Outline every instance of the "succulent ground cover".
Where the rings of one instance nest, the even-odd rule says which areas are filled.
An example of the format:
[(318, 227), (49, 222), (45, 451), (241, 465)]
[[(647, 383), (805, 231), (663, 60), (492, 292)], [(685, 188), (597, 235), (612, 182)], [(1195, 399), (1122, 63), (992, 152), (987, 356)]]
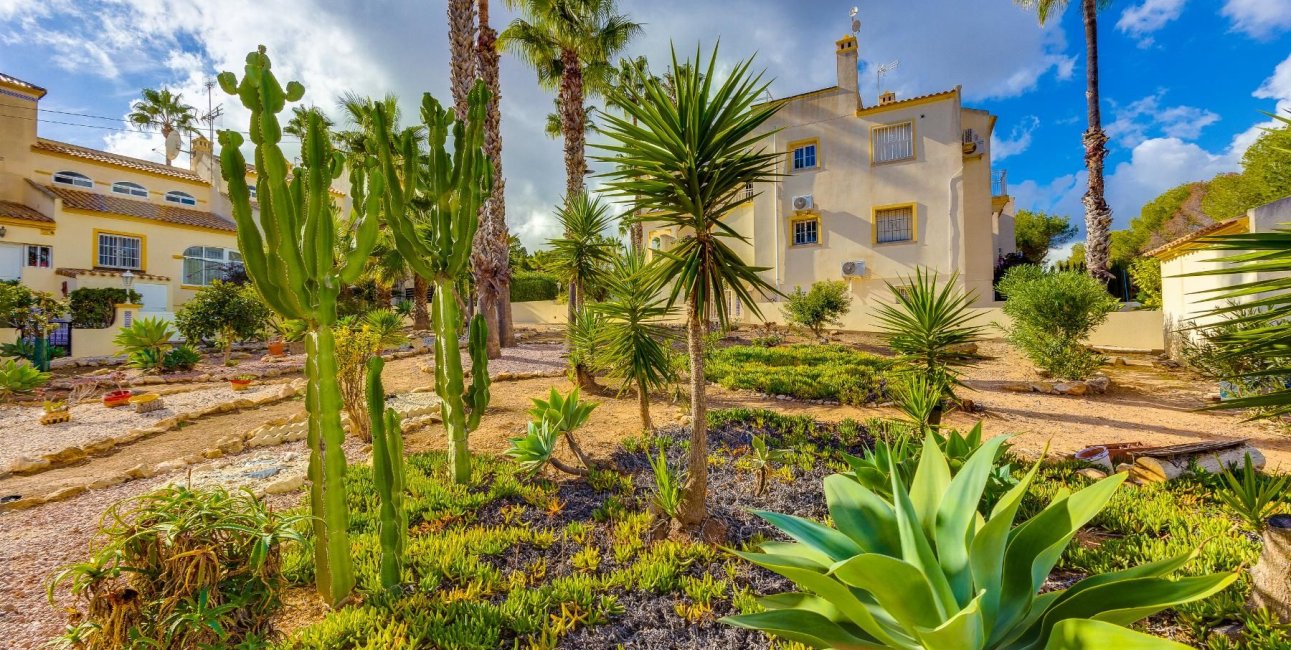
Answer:
[(732, 346), (712, 350), (706, 363), (705, 374), (709, 380), (729, 389), (740, 389), (810, 400), (832, 400), (854, 406), (862, 406), (888, 400), (891, 383), (899, 365), (893, 360), (862, 352), (844, 345), (817, 345), (799, 344), (773, 347), (751, 346)]
[[(452, 485), (445, 476), (443, 453), (411, 455), (408, 464), (409, 547), (402, 588), (384, 592), (378, 579), (377, 496), (369, 468), (355, 466), (349, 474), (350, 530), (361, 602), (297, 630), (279, 644), (283, 648), (441, 647), (446, 648), (751, 648), (802, 647), (719, 623), (722, 616), (757, 611), (756, 597), (791, 589), (789, 582), (710, 545), (652, 537), (656, 515), (650, 511), (653, 482), (648, 455), (663, 449), (671, 465), (685, 462), (688, 430), (670, 426), (653, 435), (626, 439), (612, 461), (618, 471), (599, 470), (586, 479), (556, 481), (527, 477), (507, 458), (478, 458), (469, 485)], [(755, 508), (823, 520), (826, 514), (821, 482), (827, 475), (847, 469), (842, 453), (860, 454), (879, 436), (890, 436), (891, 427), (849, 421), (831, 424), (766, 411), (738, 409), (710, 412), (710, 509), (729, 522), (729, 547), (749, 548), (780, 535), (748, 511)], [(1060, 589), (1085, 576), (1138, 565), (1199, 547), (1202, 551), (1180, 571), (1185, 576), (1228, 570), (1254, 562), (1259, 546), (1213, 496), (1214, 477), (1201, 476), (1166, 485), (1123, 488), (1068, 548), (1045, 588)], [(1200, 647), (1223, 648), (1291, 647), (1291, 640), (1258, 612), (1247, 611), (1243, 604), (1249, 587), (1245, 578), (1212, 599), (1179, 607), (1145, 621), (1141, 629)], [(1019, 520), (1038, 512), (1059, 490), (1089, 484), (1072, 463), (1044, 466), (1020, 511)], [(754, 435), (785, 451), (761, 497), (757, 495), (758, 469), (749, 450)], [(306, 586), (312, 579), (308, 547), (287, 549), (283, 561), (288, 579)], [(1213, 630), (1234, 623), (1245, 627), (1245, 638), (1236, 641)]]

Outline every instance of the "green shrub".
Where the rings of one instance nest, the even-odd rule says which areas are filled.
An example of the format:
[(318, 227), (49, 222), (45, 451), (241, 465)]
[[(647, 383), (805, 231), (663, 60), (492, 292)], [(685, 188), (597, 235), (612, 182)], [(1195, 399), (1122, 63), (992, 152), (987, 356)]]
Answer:
[(71, 291), (68, 296), (69, 312), (73, 328), (100, 329), (109, 327), (113, 322), (115, 315), (115, 305), (120, 304), (138, 304), (143, 299), (137, 291), (116, 287), (107, 287), (103, 288), (81, 288)]
[(162, 367), (165, 372), (176, 372), (192, 370), (202, 360), (202, 356), (195, 348), (187, 344), (185, 344), (172, 349), (165, 354), (162, 361)]
[(827, 325), (842, 326), (841, 317), (849, 313), (851, 299), (847, 282), (840, 280), (835, 281), (821, 281), (813, 283), (809, 291), (804, 291), (800, 286), (787, 296), (787, 304), (782, 310), (789, 323), (809, 329), (818, 339), (822, 336), (822, 330)]
[[(1221, 381), (1222, 397), (1226, 399), (1252, 398), (1283, 390), (1291, 380), (1291, 356), (1278, 355), (1277, 348), (1270, 347), (1264, 354), (1235, 353), (1227, 342), (1246, 333), (1255, 333), (1266, 326), (1267, 309), (1255, 308), (1237, 308), (1236, 304), (1229, 303), (1236, 310), (1222, 315), (1220, 321), (1205, 327), (1198, 327), (1191, 321), (1185, 324), (1177, 339), (1177, 351), (1181, 361), (1192, 370), (1209, 379)], [(1254, 407), (1251, 412), (1257, 414), (1271, 412), (1268, 408)]]
[(1267, 519), (1285, 509), (1286, 491), (1291, 485), (1291, 476), (1273, 476), (1261, 474), (1253, 466), (1251, 455), (1247, 452), (1241, 469), (1228, 468), (1221, 474), (1222, 484), (1215, 497), (1241, 518), (1254, 531), (1258, 532), (1263, 530)]
[(163, 366), (165, 354), (164, 347), (168, 346), (175, 332), (167, 321), (154, 317), (136, 318), (130, 326), (121, 328), (113, 340), (119, 351), (127, 355), (129, 365), (147, 371), (159, 370)]
[(284, 543), (301, 540), (293, 528), (301, 518), (279, 515), (248, 492), (231, 494), (219, 488), (195, 491), (180, 487), (169, 487), (113, 504), (104, 516), (87, 561), (65, 567), (56, 573), (47, 587), (51, 604), (60, 589), (66, 588), (75, 599), (73, 622), (60, 639), (69, 646), (92, 650), (143, 647), (174, 648), (262, 646), (270, 631), (270, 617), (278, 609), (284, 584), (280, 568), (280, 549)]
[(1102, 362), (1102, 358), (1085, 347), (1084, 340), (1119, 307), (1118, 301), (1108, 293), (1102, 283), (1086, 274), (1072, 271), (1046, 271), (1030, 264), (1010, 269), (999, 284), (998, 291), (1007, 298), (1002, 311), (1012, 319), (1012, 327), (1005, 328), (1008, 338), (1037, 366), (1062, 379), (1084, 379), (1094, 372)]
[(708, 379), (730, 389), (752, 390), (769, 394), (784, 395), (801, 399), (834, 399), (846, 404), (859, 406), (886, 399), (889, 379), (895, 372), (895, 365), (892, 361), (857, 351), (841, 345), (791, 345), (771, 348), (752, 346), (734, 346), (714, 350), (704, 367)]
[(401, 332), (403, 325), (403, 317), (393, 310), (388, 308), (371, 310), (363, 315), (363, 322), (370, 327), (378, 335), (380, 349), (397, 348), (405, 342), (406, 338)]
[(653, 477), (653, 493), (651, 502), (661, 513), (670, 518), (676, 518), (681, 509), (684, 493), (684, 485), (686, 481), (686, 472), (669, 465), (665, 449), (660, 447), (654, 455), (647, 454)]
[[(959, 369), (976, 364), (975, 344), (980, 338), (983, 327), (971, 324), (975, 316), (970, 310), (976, 294), (957, 288), (958, 275), (953, 275), (944, 283), (939, 282), (937, 273), (917, 267), (915, 277), (903, 279), (903, 290), (889, 283), (893, 303), (879, 306), (875, 314), (887, 343), (901, 358), (923, 374), (926, 383), (939, 389), (933, 397), (939, 407), (942, 397), (953, 397), (953, 387), (958, 383)], [(932, 424), (938, 424), (941, 416), (938, 411)]]
[(52, 375), (47, 372), (43, 372), (27, 363), (20, 363), (14, 359), (6, 359), (0, 362), (0, 397), (7, 397), (14, 393), (27, 393), (46, 384)]
[(1162, 289), (1161, 262), (1155, 258), (1140, 257), (1131, 261), (1128, 270), (1131, 279), (1137, 290), (1136, 299), (1141, 305), (1141, 309), (1158, 310), (1162, 309)]
[(510, 289), (512, 302), (544, 301), (553, 300), (561, 293), (559, 280), (554, 274), (545, 272), (516, 271), (512, 276)]
[(229, 361), (233, 342), (260, 337), (269, 322), (270, 311), (255, 288), (250, 285), (238, 285), (215, 279), (211, 284), (201, 288), (195, 296), (180, 306), (175, 316), (175, 324), (178, 330), (192, 344), (209, 339), (217, 342), (223, 350), (225, 364)]

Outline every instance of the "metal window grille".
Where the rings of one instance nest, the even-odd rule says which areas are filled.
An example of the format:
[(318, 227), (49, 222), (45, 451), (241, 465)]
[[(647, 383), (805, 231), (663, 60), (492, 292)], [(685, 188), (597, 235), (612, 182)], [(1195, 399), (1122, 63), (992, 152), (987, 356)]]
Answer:
[(913, 240), (913, 230), (914, 216), (912, 207), (895, 208), (878, 210), (875, 215), (875, 226), (877, 230), (876, 239), (878, 243), (887, 243)]

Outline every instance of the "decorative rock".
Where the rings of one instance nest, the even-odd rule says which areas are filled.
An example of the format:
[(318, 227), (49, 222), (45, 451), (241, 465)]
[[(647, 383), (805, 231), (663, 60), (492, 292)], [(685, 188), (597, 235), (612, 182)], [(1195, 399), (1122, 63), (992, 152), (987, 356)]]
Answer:
[(207, 459), (216, 459), (220, 458), (224, 456), (224, 452), (217, 447), (213, 447), (208, 449), (203, 452), (202, 456)]
[(79, 461), (87, 457), (86, 451), (78, 447), (71, 447), (52, 454), (48, 454), (42, 457), (52, 465), (60, 466)]
[(50, 494), (43, 499), (47, 503), (65, 500), (77, 496), (86, 492), (88, 488), (83, 485), (67, 486)]
[(305, 479), (304, 475), (296, 474), (279, 479), (265, 486), (264, 491), (268, 494), (284, 494), (295, 491), (304, 485)]
[(99, 368), (89, 373), (90, 376), (103, 376), (113, 373), (113, 368), (103, 367), (105, 368)]
[(47, 469), (51, 464), (49, 460), (43, 459), (33, 459), (27, 456), (20, 456), (9, 464), (6, 470), (7, 473), (18, 474), (26, 474), (35, 473)]
[(1084, 395), (1088, 390), (1087, 385), (1083, 382), (1058, 382), (1053, 385), (1053, 390), (1059, 394), (1075, 396)]
[(126, 470), (125, 473), (129, 478), (134, 479), (146, 478), (151, 477), (154, 473), (154, 469), (146, 463), (140, 463)]
[(183, 468), (187, 465), (181, 458), (176, 460), (165, 461), (153, 467), (156, 474), (163, 474)]
[(115, 474), (95, 481), (89, 484), (89, 489), (102, 489), (115, 486), (125, 482), (131, 478), (124, 474)]
[(281, 467), (274, 467), (245, 473), (248, 478), (259, 479), (266, 479), (272, 477), (281, 472)]
[(223, 441), (218, 444), (219, 449), (226, 454), (233, 454), (240, 453), (245, 447), (244, 441), (239, 437), (233, 437)]
[(1104, 393), (1110, 388), (1111, 380), (1106, 375), (1096, 374), (1085, 381), (1085, 383), (1092, 392), (1100, 394)]
[(1008, 383), (1000, 386), (1002, 390), (1013, 392), (1031, 392), (1033, 389), (1031, 384), (1027, 383)]
[(1032, 382), (1030, 384), (1032, 391), (1048, 394), (1052, 394), (1056, 391), (1052, 383), (1046, 382)]
[(1098, 469), (1086, 467), (1081, 469), (1076, 472), (1079, 475), (1089, 479), (1097, 481), (1107, 477), (1107, 473)]

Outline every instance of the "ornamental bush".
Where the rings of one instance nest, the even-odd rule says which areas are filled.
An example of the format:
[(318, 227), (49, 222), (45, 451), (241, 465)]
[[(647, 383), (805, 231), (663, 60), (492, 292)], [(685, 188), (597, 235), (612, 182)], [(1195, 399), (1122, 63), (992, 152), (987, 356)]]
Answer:
[(823, 328), (827, 325), (842, 326), (841, 317), (850, 311), (850, 298), (847, 282), (839, 280), (834, 281), (822, 281), (813, 283), (809, 291), (804, 291), (800, 286), (787, 296), (787, 305), (782, 311), (789, 322), (810, 330), (816, 338), (821, 338)]
[(236, 341), (252, 339), (261, 335), (269, 321), (270, 312), (256, 290), (251, 285), (239, 285), (215, 279), (211, 284), (200, 289), (194, 297), (182, 305), (176, 313), (175, 324), (179, 332), (191, 343), (212, 340), (222, 346), (225, 364), (229, 362), (232, 345)]
[(1047, 271), (1036, 266), (1026, 265), (1009, 269), (997, 288), (1007, 299), (1002, 311), (1012, 319), (1012, 326), (1003, 328), (1009, 340), (1035, 364), (1057, 378), (1079, 380), (1087, 378), (1102, 363), (1102, 358), (1084, 346), (1084, 342), (1097, 326), (1103, 323), (1109, 314), (1119, 309), (1119, 302), (1109, 294), (1102, 283), (1086, 274), (1073, 271)]
[(103, 288), (81, 288), (71, 291), (68, 297), (69, 311), (73, 327), (88, 329), (101, 329), (109, 327), (113, 322), (116, 304), (138, 304), (142, 298), (138, 292), (118, 287), (105, 287)]
[(513, 275), (511, 282), (511, 302), (520, 302), (554, 300), (560, 293), (560, 283), (554, 274), (543, 272), (516, 271)]
[(706, 361), (705, 370), (708, 379), (729, 389), (752, 390), (768, 394), (783, 395), (800, 399), (830, 399), (857, 406), (873, 403), (887, 398), (890, 381), (897, 371), (895, 362), (839, 345), (812, 345), (781, 346), (772, 348), (756, 346), (735, 346), (714, 350)]

